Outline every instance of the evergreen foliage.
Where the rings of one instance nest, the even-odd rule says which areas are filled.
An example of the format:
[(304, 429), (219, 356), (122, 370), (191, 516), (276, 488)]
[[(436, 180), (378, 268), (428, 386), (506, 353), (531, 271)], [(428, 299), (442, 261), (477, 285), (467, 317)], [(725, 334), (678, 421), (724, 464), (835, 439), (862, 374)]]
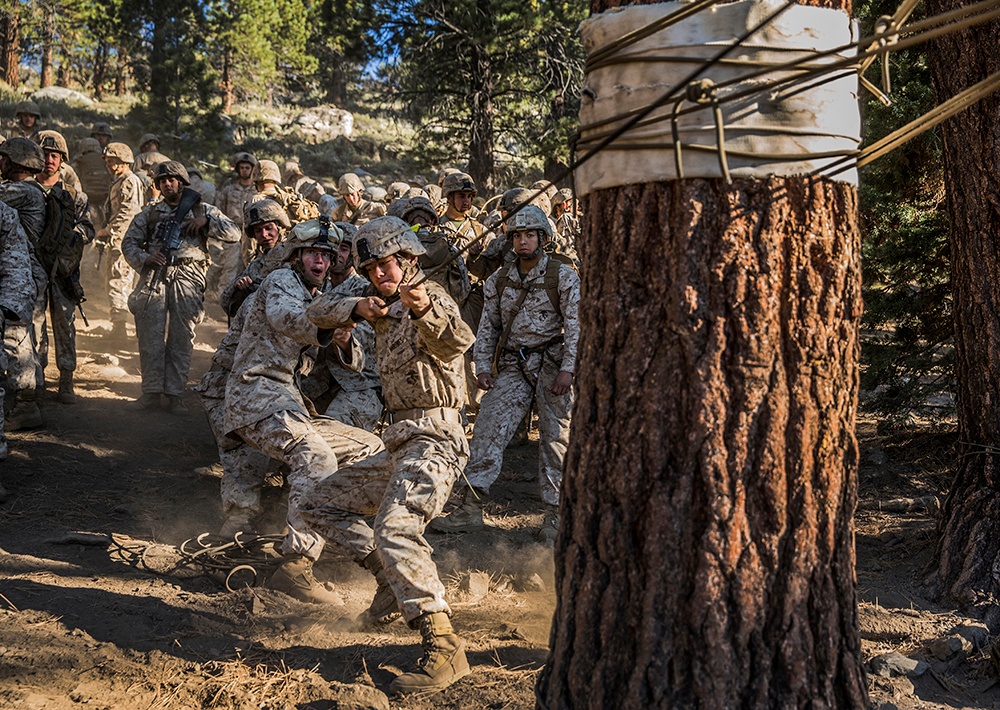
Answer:
[[(863, 282), (865, 299), (862, 390), (868, 394), (866, 405), (887, 417), (906, 417), (911, 411), (925, 409), (932, 398), (952, 389), (953, 365), (949, 250), (940, 142), (936, 131), (929, 131), (867, 167), (861, 174), (860, 195), (863, 236)], [(864, 140), (869, 144), (921, 115), (936, 104), (926, 60), (920, 49), (891, 54), (892, 104), (886, 107), (869, 92), (862, 90)], [(869, 0), (856, 7), (864, 35), (870, 33), (877, 17), (894, 12), (896, 5), (880, 0)], [(879, 67), (874, 65), (868, 76), (877, 77)]]

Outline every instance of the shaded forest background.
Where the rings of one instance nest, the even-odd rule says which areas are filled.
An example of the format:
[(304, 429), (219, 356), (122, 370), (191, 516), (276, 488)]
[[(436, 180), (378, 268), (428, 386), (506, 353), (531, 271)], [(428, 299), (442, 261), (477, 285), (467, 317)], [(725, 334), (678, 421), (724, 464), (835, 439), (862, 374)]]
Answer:
[[(134, 142), (143, 131), (163, 134), (165, 152), (186, 161), (196, 157), (223, 170), (234, 150), (249, 149), (264, 157), (297, 157), (315, 176), (332, 181), (345, 169), (360, 168), (384, 179), (412, 179), (417, 173), (433, 180), (438, 169), (453, 164), (471, 171), (484, 195), (555, 174), (570, 161), (585, 62), (576, 27), (589, 11), (583, 0), (175, 0), (166, 3), (149, 0), (4, 0), (0, 20), (0, 77), (6, 84), (2, 98), (8, 117), (15, 103), (39, 88), (53, 85), (77, 89), (98, 103), (75, 111), (43, 103), (51, 127), (108, 119), (122, 138)], [(891, 428), (928, 414), (951, 415), (954, 385), (947, 226), (940, 138), (932, 130), (862, 172), (861, 201), (865, 298), (862, 405)], [(934, 106), (935, 100), (924, 53), (908, 50), (891, 55), (892, 103), (887, 107), (862, 90), (865, 141), (873, 142)], [(354, 139), (305, 146), (296, 144), (294, 133), (276, 131), (304, 108), (332, 104), (354, 114)], [(867, 0), (854, 8), (866, 35), (876, 19), (896, 9), (889, 1)]]

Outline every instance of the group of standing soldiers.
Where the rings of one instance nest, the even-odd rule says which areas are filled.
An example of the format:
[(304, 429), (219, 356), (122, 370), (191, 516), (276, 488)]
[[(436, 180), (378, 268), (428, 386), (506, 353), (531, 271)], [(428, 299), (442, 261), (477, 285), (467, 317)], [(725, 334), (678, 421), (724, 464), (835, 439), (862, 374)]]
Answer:
[[(391, 689), (401, 693), (443, 688), (471, 671), (424, 534), (428, 524), (448, 533), (483, 527), (483, 503), (499, 474), (504, 450), (520, 424), (536, 410), (541, 446), (539, 482), (547, 513), (539, 536), (550, 543), (556, 531), (563, 458), (567, 445), (578, 334), (579, 280), (574, 246), (577, 227), (569, 196), (544, 184), (505, 191), (491, 212), (474, 207), (477, 190), (472, 177), (457, 170), (444, 171), (437, 185), (390, 184), (387, 189), (368, 187), (355, 172), (339, 178), (336, 197), (286, 163), (293, 187), (285, 186), (276, 163), (237, 153), (232, 180), (215, 193), (213, 206), (182, 163), (152, 156), (148, 186), (128, 145), (111, 141), (110, 129), (101, 155), (111, 179), (96, 235), (106, 264), (113, 339), (126, 339), (126, 318), (133, 317), (139, 346), (143, 393), (128, 408), (186, 414), (184, 395), (197, 323), (202, 319), (206, 289), (217, 296), (231, 323), (197, 389), (217, 440), (222, 467), (223, 535), (253, 531), (260, 511), (260, 490), (272, 459), (287, 465), (289, 491), (283, 559), (268, 584), (306, 602), (325, 603), (335, 598), (311, 571), (325, 545), (331, 544), (374, 575), (378, 588), (360, 622), (378, 627), (401, 617), (422, 634), (425, 653), (415, 671), (398, 676)], [(0, 299), (9, 337), (18, 338), (16, 324), (30, 326), (31, 303), (37, 309), (39, 282), (32, 269), (23, 215), (0, 209), (0, 248), (25, 254), (24, 264), (2, 258)], [(3, 190), (32, 173), (0, 147)], [(470, 485), (452, 514), (441, 517), (453, 487), (463, 471)], [(82, 216), (77, 226), (88, 242), (96, 232)], [(475, 417), (471, 445), (465, 432)], [(56, 175), (59, 165), (42, 161)]]

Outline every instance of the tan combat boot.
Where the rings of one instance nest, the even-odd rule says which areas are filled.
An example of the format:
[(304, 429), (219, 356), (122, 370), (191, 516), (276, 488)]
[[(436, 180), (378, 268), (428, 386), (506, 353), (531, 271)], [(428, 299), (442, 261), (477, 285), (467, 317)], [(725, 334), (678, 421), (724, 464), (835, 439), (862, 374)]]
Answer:
[(286, 555), (285, 561), (275, 571), (266, 584), (268, 588), (283, 592), (302, 602), (321, 604), (342, 604), (342, 598), (317, 580), (313, 574), (313, 561), (309, 558), (302, 555)]
[(446, 516), (436, 518), (432, 520), (428, 527), (437, 532), (444, 533), (454, 533), (478, 531), (484, 528), (482, 503), (471, 493), (467, 492), (460, 506)]
[(365, 625), (385, 625), (394, 621), (401, 616), (396, 598), (387, 581), (382, 560), (377, 550), (369, 554), (363, 562), (363, 566), (373, 574), (377, 582), (377, 588), (369, 608), (358, 617), (358, 621)]
[(6, 415), (4, 426), (6, 431), (16, 431), (24, 429), (32, 429), (43, 427), (45, 423), (42, 413), (38, 406), (36, 394), (36, 390), (22, 390), (17, 393), (14, 408)]
[(440, 612), (419, 616), (413, 624), (421, 631), (424, 656), (420, 660), (416, 671), (403, 674), (394, 679), (390, 686), (391, 693), (409, 693), (425, 691), (437, 691), (445, 688), (471, 672), (465, 652), (465, 642), (456, 635), (447, 614)]
[(64, 404), (76, 404), (76, 397), (74, 389), (73, 376), (73, 371), (69, 370), (60, 370), (60, 376), (58, 390), (58, 401)]

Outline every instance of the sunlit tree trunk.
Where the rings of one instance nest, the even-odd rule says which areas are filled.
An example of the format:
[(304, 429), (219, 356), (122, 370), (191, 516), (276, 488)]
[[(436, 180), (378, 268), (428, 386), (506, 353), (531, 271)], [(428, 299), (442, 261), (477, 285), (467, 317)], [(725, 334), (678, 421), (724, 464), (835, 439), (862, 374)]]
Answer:
[[(857, 490), (858, 324), (861, 312), (857, 191), (853, 186), (824, 179), (774, 177), (769, 179), (683, 180), (600, 190), (584, 198), (582, 326), (575, 407), (562, 496), (562, 524), (555, 551), (557, 605), (551, 635), (549, 660), (539, 678), (539, 708), (866, 708), (867, 700), (857, 616), (853, 521)], [(593, 0), (593, 13), (617, 3)]]

